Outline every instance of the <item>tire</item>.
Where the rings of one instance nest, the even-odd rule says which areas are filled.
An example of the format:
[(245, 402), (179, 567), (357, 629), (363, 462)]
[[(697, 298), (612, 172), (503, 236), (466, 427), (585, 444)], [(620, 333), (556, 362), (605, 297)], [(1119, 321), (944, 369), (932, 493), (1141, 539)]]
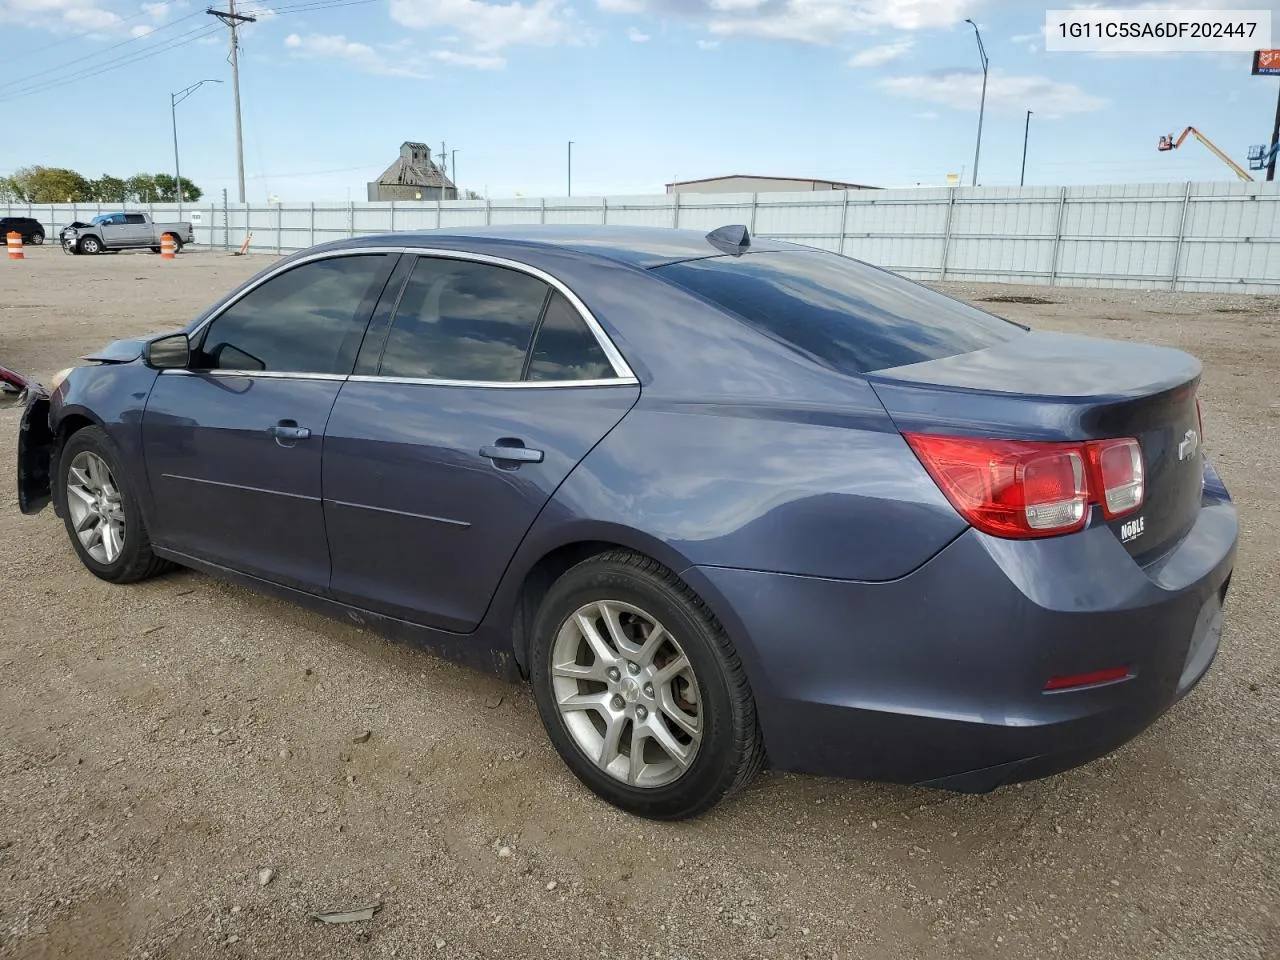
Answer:
[[(65, 526), (73, 548), (86, 568), (101, 579), (120, 584), (142, 581), (169, 569), (172, 565), (153, 554), (149, 537), (135, 494), (119, 466), (121, 459), (117, 448), (102, 427), (90, 426), (73, 433), (59, 453), (57, 461), (57, 491)], [(96, 497), (96, 505), (90, 503), (90, 497)]]
[(86, 237), (81, 239), (78, 244), (78, 252), (88, 255), (94, 255), (102, 252), (103, 248), (101, 243), (96, 237)]
[(162, 252), (162, 248), (157, 246), (158, 247), (152, 247), (148, 249), (154, 254), (159, 254)]
[[(560, 756), (578, 778), (601, 798), (632, 814), (659, 820), (680, 820), (700, 815), (745, 786), (763, 766), (765, 755), (753, 697), (739, 657), (712, 612), (681, 580), (654, 560), (624, 549), (596, 556), (570, 569), (552, 585), (536, 616), (531, 637), (530, 662), (534, 694), (546, 731)], [(580, 625), (580, 613), (596, 625), (594, 644)], [(682, 653), (688, 667), (678, 669)]]
[(31, 244), (36, 245), (41, 245), (44, 243), (45, 237), (43, 233), (36, 232), (32, 235), (30, 239)]

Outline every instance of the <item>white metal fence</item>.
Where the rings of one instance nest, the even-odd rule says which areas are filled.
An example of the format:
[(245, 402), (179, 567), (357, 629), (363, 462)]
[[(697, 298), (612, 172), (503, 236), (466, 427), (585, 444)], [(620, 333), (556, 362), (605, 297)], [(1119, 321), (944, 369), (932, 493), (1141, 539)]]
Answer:
[[(250, 251), (281, 254), (337, 238), (382, 232), (506, 224), (596, 224), (661, 226), (708, 230), (730, 223), (744, 224), (763, 237), (790, 240), (841, 252), (915, 278), (1222, 292), (1280, 293), (1280, 183), (1213, 182), (1072, 187), (956, 188), (731, 195), (727, 194), (374, 203), (236, 204), (204, 203), (182, 206), (181, 219), (192, 219), (199, 244), (236, 250), (251, 233)], [(0, 204), (11, 215), (35, 216), (45, 224), (51, 238), (68, 223), (121, 208), (95, 204)], [(160, 220), (179, 218), (177, 203), (142, 206)]]

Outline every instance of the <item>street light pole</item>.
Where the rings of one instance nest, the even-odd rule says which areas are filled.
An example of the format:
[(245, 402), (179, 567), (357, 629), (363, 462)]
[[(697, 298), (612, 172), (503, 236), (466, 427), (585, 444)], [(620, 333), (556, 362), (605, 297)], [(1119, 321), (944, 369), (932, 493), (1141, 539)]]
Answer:
[(569, 140), (568, 145), (568, 181), (567, 179), (568, 191), (567, 196), (572, 197), (572, 149), (574, 142)]
[(1020, 186), (1025, 185), (1025, 171), (1029, 133), (1029, 122), (1033, 112), (1029, 109), (1026, 113), (1026, 125), (1024, 131), (1024, 145), (1022, 159), (1022, 170), (1020, 180)]
[(173, 136), (175, 171), (175, 190), (179, 207), (179, 218), (181, 215), (183, 199), (182, 179), (181, 181), (177, 130), (176, 125), (176, 105), (184, 100), (205, 83), (222, 83), (221, 79), (201, 80), (177, 93), (171, 93), (171, 116)]
[(975, 153), (975, 159), (972, 177), (972, 185), (977, 186), (978, 170), (985, 105), (985, 98), (987, 87), (989, 58), (987, 57), (980, 33), (976, 24), (972, 19), (965, 19), (974, 29), (983, 70), (983, 78)]

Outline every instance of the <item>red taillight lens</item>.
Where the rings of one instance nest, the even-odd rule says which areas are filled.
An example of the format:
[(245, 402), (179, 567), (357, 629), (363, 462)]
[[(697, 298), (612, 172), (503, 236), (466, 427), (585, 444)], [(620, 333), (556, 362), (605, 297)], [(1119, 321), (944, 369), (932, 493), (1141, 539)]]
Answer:
[(1137, 508), (1144, 499), (1144, 476), (1141, 450), (1136, 440), (1128, 439), (1071, 443), (1054, 443), (909, 434), (905, 438), (954, 507), (973, 527), (995, 536), (1022, 539), (1071, 533), (1085, 526), (1089, 502), (1100, 502), (1108, 520)]
[(909, 434), (906, 439), (956, 509), (976, 528), (1001, 537), (1026, 538), (1069, 532), (1084, 526), (1088, 497), (1083, 458), (1078, 445), (1035, 443), (1015, 441)]
[(1097, 500), (1103, 507), (1105, 516), (1110, 519), (1136, 509), (1142, 504), (1145, 491), (1144, 470), (1140, 446), (1135, 439), (1124, 439), (1089, 443), (1086, 448), (1095, 467), (1095, 475), (1102, 489), (1097, 492)]

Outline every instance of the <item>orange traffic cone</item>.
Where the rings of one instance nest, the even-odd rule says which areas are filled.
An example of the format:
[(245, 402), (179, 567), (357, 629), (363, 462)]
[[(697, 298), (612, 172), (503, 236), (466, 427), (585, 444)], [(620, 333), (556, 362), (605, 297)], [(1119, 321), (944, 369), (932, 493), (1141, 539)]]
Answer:
[(166, 233), (161, 237), (161, 259), (175, 260), (176, 244), (172, 234)]
[(12, 231), (7, 234), (7, 248), (9, 260), (21, 260), (25, 259), (23, 248), (22, 235), (18, 232)]

